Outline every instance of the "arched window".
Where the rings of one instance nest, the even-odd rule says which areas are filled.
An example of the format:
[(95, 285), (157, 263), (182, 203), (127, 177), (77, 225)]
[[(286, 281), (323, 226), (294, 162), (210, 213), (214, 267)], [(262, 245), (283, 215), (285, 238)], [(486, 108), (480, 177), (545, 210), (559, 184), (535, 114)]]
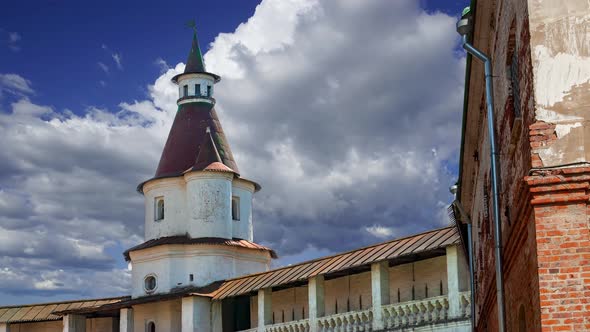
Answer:
[(146, 332), (155, 332), (156, 330), (155, 323), (153, 322), (149, 322), (147, 326)]
[(164, 216), (165, 208), (164, 197), (157, 197), (155, 200), (155, 216), (154, 220), (157, 221), (163, 220), (165, 215)]

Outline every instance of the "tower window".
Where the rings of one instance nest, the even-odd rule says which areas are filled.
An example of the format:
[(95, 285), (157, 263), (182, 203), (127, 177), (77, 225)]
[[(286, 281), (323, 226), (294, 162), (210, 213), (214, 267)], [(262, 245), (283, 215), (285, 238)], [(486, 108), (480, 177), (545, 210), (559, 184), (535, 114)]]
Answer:
[(152, 293), (157, 287), (157, 281), (155, 276), (150, 274), (151, 275), (146, 276), (144, 280), (144, 288), (147, 294), (148, 293)]
[(184, 97), (188, 96), (188, 85), (184, 85), (183, 88), (183, 95)]
[(211, 95), (211, 90), (212, 88), (209, 84), (207, 87), (207, 96), (210, 97)]
[(235, 221), (239, 221), (240, 219), (240, 198), (236, 196), (233, 196), (232, 199), (232, 219)]
[(194, 275), (193, 274), (189, 274), (189, 281), (192, 282), (194, 281)]
[(149, 322), (147, 326), (146, 332), (155, 332), (156, 330), (155, 323), (153, 322)]
[(201, 85), (199, 84), (195, 84), (195, 96), (200, 96), (201, 94)]
[(164, 214), (165, 210), (164, 197), (158, 197), (156, 198), (155, 199), (155, 221), (159, 221), (163, 220), (165, 216)]

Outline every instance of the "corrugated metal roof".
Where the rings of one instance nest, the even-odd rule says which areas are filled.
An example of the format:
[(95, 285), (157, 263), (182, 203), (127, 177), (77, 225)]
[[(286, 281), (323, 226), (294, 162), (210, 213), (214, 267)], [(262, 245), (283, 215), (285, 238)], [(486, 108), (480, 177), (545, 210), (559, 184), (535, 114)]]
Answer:
[(0, 323), (16, 323), (42, 321), (51, 321), (60, 320), (63, 318), (52, 313), (54, 312), (67, 309), (82, 308), (89, 308), (104, 304), (110, 304), (119, 302), (130, 298), (128, 297), (119, 297), (115, 298), (92, 299), (72, 301), (25, 305), (20, 306), (0, 307)]
[(269, 252), (272, 258), (276, 258), (278, 257), (275, 251), (267, 247), (257, 244), (253, 242), (238, 238), (230, 239), (211, 237), (191, 238), (185, 235), (180, 236), (173, 236), (163, 237), (156, 239), (152, 239), (129, 249), (123, 253), (126, 261), (130, 261), (130, 252), (149, 248), (161, 245), (200, 245), (211, 244), (231, 246), (241, 247), (249, 249), (255, 249)]
[(366, 247), (343, 253), (265, 272), (227, 280), (217, 290), (212, 293), (213, 299), (221, 299), (249, 293), (261, 289), (283, 285), (307, 279), (319, 275), (327, 274), (367, 265), (376, 262), (395, 259), (427, 252), (460, 243), (460, 237), (455, 227), (447, 227)]

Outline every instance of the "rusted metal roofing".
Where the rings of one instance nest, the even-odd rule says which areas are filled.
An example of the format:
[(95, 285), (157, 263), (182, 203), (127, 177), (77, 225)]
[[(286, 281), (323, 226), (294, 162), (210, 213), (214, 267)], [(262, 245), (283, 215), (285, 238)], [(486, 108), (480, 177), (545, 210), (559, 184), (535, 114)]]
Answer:
[(49, 321), (62, 320), (60, 316), (54, 314), (54, 312), (66, 310), (85, 308), (90, 309), (101, 305), (117, 303), (129, 299), (129, 297), (117, 297), (115, 298), (91, 299), (83, 300), (37, 304), (17, 306), (0, 307), (0, 323), (17, 323), (28, 322)]
[(93, 307), (72, 308), (61, 310), (55, 310), (54, 313), (59, 315), (72, 314), (83, 314), (106, 313), (118, 310), (122, 308), (130, 308), (134, 305), (164, 301), (174, 300), (186, 296), (195, 296), (212, 297), (212, 295), (220, 286), (225, 281), (217, 281), (202, 287), (194, 286), (187, 286), (172, 288), (169, 293), (155, 294), (133, 298), (127, 298), (119, 302), (106, 303), (98, 304)]
[(221, 286), (210, 295), (215, 299), (221, 299), (250, 293), (264, 288), (280, 286), (305, 280), (318, 275), (324, 275), (368, 265), (376, 262), (388, 260), (393, 261), (443, 248), (460, 243), (460, 238), (456, 227), (447, 227), (366, 247), (343, 253), (306, 262), (261, 273), (241, 277), (225, 281)]
[(149, 248), (161, 245), (204, 245), (209, 244), (239, 247), (264, 251), (268, 251), (272, 258), (276, 258), (278, 257), (275, 251), (267, 247), (245, 240), (236, 238), (230, 239), (211, 237), (191, 238), (186, 235), (176, 236), (163, 237), (156, 239), (152, 239), (129, 249), (123, 253), (126, 261), (130, 261), (130, 252)]

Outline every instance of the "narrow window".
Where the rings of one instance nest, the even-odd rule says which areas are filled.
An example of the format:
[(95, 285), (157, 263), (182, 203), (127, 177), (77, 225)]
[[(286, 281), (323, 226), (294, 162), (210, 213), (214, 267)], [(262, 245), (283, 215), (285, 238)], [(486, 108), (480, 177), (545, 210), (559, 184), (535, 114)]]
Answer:
[(194, 281), (194, 276), (195, 275), (191, 274), (189, 276), (189, 281), (192, 282)]
[(195, 84), (195, 96), (201, 96), (201, 85), (199, 84)]
[(232, 199), (232, 219), (235, 221), (239, 221), (240, 219), (240, 201), (239, 197), (235, 196), (233, 196)]
[(188, 96), (188, 85), (184, 85), (183, 88), (183, 95), (184, 97)]
[(163, 197), (157, 197), (155, 200), (155, 221), (160, 221), (164, 219), (164, 214), (165, 210), (164, 199)]
[(210, 97), (211, 95), (211, 90), (212, 88), (209, 84), (207, 87), (207, 96)]
[(147, 332), (155, 332), (156, 330), (155, 323), (153, 322), (149, 322), (147, 328)]

